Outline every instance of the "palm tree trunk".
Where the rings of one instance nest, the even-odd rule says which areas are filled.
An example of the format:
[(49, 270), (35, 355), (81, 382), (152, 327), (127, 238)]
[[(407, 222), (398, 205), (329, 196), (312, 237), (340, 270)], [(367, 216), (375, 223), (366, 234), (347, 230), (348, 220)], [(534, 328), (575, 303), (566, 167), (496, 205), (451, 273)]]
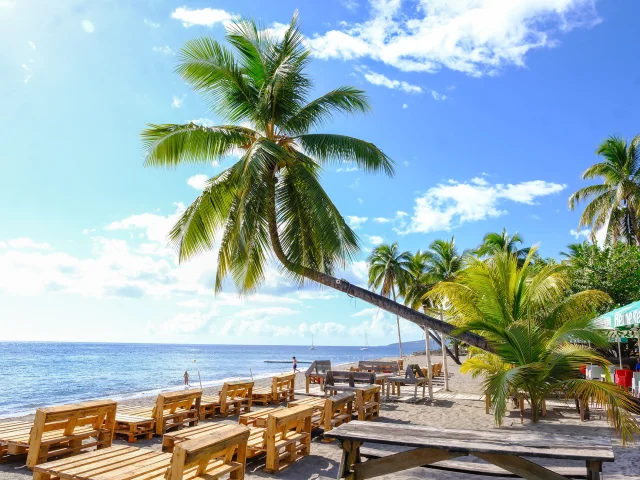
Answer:
[(275, 186), (276, 180), (274, 176), (269, 183), (270, 191), (267, 200), (267, 210), (270, 238), (275, 255), (285, 268), (306, 278), (331, 288), (345, 293), (351, 297), (357, 298), (397, 316), (401, 317), (423, 327), (444, 333), (463, 342), (494, 354), (494, 350), (490, 346), (485, 338), (468, 332), (451, 334), (457, 327), (395, 302), (378, 294), (352, 284), (343, 279), (338, 279), (330, 275), (296, 264), (287, 258), (282, 248), (279, 237), (277, 223), (275, 201)]
[[(399, 320), (399, 316), (397, 315), (396, 314), (397, 326), (398, 335), (399, 347), (399, 358), (403, 360), (402, 344), (401, 337)], [(396, 302), (397, 303), (395, 291), (395, 287), (392, 287), (393, 298), (394, 302)]]

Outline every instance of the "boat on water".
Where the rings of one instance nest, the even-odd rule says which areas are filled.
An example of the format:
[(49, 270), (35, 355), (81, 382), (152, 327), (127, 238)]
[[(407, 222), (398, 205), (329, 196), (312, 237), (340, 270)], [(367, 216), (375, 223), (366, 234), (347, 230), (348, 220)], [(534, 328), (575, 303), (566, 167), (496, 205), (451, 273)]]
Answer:
[(369, 350), (368, 337), (366, 333), (365, 334), (365, 346), (360, 349), (362, 351)]
[(316, 347), (314, 345), (313, 336), (312, 334), (311, 348), (310, 346), (309, 350), (316, 350)]

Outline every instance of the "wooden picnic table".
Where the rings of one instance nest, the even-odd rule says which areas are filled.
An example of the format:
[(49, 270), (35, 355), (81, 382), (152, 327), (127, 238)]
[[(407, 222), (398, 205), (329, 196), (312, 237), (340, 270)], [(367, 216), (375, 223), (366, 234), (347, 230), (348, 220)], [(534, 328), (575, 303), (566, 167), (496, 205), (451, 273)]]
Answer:
[[(516, 432), (503, 430), (483, 431), (439, 428), (433, 427), (354, 421), (341, 425), (327, 433), (326, 437), (339, 439), (343, 453), (338, 477), (353, 480), (366, 479), (422, 466), (444, 462), (456, 457), (471, 455), (510, 472), (518, 477), (533, 480), (565, 480), (571, 478), (522, 457), (546, 458), (586, 462), (586, 479), (601, 480), (602, 463), (615, 461), (610, 438), (601, 437), (569, 436), (544, 433)], [(361, 463), (360, 447), (362, 443), (406, 447), (411, 449)], [(470, 471), (464, 473), (481, 473)]]

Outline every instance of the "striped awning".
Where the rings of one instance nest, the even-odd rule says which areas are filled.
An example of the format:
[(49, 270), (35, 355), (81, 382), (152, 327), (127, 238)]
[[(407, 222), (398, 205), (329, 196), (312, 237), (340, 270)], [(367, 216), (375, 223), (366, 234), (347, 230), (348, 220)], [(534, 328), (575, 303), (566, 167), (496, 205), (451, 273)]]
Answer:
[(637, 338), (640, 331), (640, 300), (628, 305), (618, 308), (600, 316), (594, 321), (595, 327), (608, 331), (608, 335), (612, 338)]

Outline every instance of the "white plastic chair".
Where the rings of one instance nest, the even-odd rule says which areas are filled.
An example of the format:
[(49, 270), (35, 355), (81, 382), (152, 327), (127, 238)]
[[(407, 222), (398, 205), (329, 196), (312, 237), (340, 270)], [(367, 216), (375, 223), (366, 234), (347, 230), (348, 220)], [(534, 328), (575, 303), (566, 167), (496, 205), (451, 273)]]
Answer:
[(635, 372), (633, 373), (632, 384), (632, 395), (636, 397), (640, 398), (640, 372)]
[(601, 379), (601, 375), (604, 374), (604, 370), (598, 365), (590, 365), (587, 367), (586, 374), (586, 378), (588, 379), (595, 380), (599, 380)]

